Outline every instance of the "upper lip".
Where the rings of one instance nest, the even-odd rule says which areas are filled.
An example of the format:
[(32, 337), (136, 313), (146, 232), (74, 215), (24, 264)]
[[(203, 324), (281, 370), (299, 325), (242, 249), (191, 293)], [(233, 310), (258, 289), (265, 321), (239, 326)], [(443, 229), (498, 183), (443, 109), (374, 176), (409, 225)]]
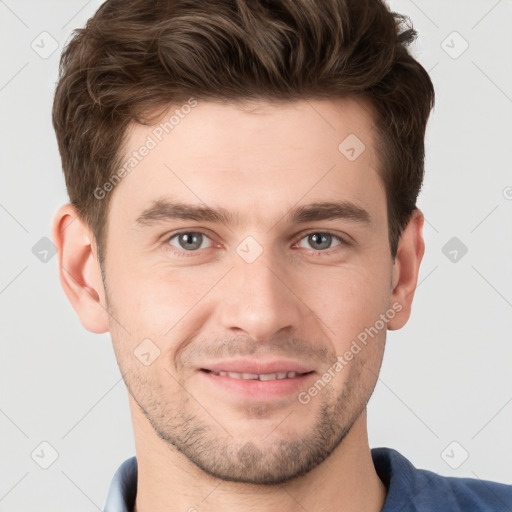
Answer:
[(208, 370), (242, 373), (261, 374), (267, 374), (288, 372), (307, 373), (315, 370), (309, 365), (291, 360), (278, 359), (280, 360), (261, 361), (248, 359), (234, 359), (230, 360), (224, 360), (207, 363), (199, 369)]

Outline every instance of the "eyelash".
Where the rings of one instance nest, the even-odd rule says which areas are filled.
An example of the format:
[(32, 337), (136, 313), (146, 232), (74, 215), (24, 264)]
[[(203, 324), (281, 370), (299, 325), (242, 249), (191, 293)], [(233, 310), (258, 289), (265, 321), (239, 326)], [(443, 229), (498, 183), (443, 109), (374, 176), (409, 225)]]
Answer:
[[(349, 245), (347, 241), (339, 235), (330, 231), (310, 230), (310, 231), (302, 233), (295, 238), (293, 242), (293, 247), (303, 239), (312, 234), (329, 235), (340, 242), (340, 244), (325, 250), (318, 250), (310, 249), (315, 255), (328, 255), (337, 250), (337, 247)], [(211, 239), (205, 232), (198, 230), (194, 231), (188, 230), (175, 232), (165, 237), (164, 243), (167, 249), (180, 257), (195, 257), (200, 255), (200, 250), (189, 251), (177, 249), (169, 243), (173, 238), (183, 234), (201, 234), (206, 237)]]

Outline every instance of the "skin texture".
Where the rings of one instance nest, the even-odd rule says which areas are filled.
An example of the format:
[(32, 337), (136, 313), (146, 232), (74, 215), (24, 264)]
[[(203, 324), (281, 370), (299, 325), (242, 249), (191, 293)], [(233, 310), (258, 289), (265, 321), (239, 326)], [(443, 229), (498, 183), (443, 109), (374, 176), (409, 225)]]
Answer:
[[(382, 360), (387, 329), (400, 329), (408, 320), (424, 247), (422, 235), (423, 215), (416, 209), (400, 240), (397, 257), (393, 262), (389, 249), (385, 192), (379, 175), (371, 108), (360, 100), (348, 99), (333, 101), (302, 101), (278, 104), (257, 103), (230, 105), (200, 101), (114, 188), (111, 199), (103, 279), (92, 234), (70, 205), (64, 205), (55, 216), (53, 232), (59, 251), (62, 286), (85, 328), (95, 333), (110, 331), (116, 356), (129, 393), (139, 471), (136, 509), (140, 512), (171, 510), (297, 510), (298, 504), (310, 511), (380, 511), (386, 492), (374, 469), (367, 440), (366, 405), (374, 389)], [(292, 392), (275, 397), (265, 395), (243, 396), (221, 385), (200, 369), (215, 361), (239, 358), (262, 361), (281, 359), (297, 361), (313, 372)], [(238, 223), (161, 218), (155, 222), (137, 222), (137, 218), (158, 199), (224, 209), (238, 215)], [(349, 201), (368, 212), (369, 223), (344, 218), (293, 223), (286, 216), (295, 207), (315, 203)], [(155, 127), (137, 125), (129, 131), (124, 150), (127, 158), (147, 141)], [(377, 323), (382, 314), (388, 321), (352, 358), (344, 356), (358, 335)], [(365, 150), (352, 162), (337, 147), (351, 133), (364, 142)], [(204, 235), (197, 250), (188, 252), (173, 235), (179, 230)], [(305, 403), (297, 398), (330, 371), (331, 379)], [(320, 250), (308, 235), (327, 233), (333, 235)], [(136, 355), (150, 352), (145, 365)], [(339, 371), (334, 366), (340, 356), (345, 362)], [(243, 255), (257, 256), (251, 263)]]

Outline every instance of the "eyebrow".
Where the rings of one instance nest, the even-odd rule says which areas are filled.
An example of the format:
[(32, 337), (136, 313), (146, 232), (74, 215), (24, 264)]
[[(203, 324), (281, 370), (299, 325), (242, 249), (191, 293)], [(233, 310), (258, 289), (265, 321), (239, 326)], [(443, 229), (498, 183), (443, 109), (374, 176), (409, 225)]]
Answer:
[[(136, 223), (145, 226), (169, 220), (177, 219), (217, 223), (231, 226), (241, 224), (239, 215), (221, 207), (213, 208), (203, 205), (198, 205), (162, 199), (155, 201), (137, 217)], [(349, 201), (340, 201), (338, 202), (317, 202), (293, 208), (282, 217), (276, 223), (283, 219), (293, 224), (298, 224), (316, 221), (341, 219), (364, 224), (371, 224), (371, 217), (367, 210)]]

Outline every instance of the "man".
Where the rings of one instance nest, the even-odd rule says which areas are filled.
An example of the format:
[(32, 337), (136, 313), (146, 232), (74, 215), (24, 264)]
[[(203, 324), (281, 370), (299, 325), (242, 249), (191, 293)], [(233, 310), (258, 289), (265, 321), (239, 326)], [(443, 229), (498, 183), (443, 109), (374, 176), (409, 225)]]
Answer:
[(202, 2), (198, 0), (108, 0), (69, 43), (63, 54), (53, 115), (70, 201), (54, 217), (53, 237), (58, 247), (62, 286), (85, 328), (96, 333), (110, 332), (119, 366), (128, 390), (137, 455), (124, 463), (114, 477), (104, 510), (108, 512), (273, 510), (288, 511), (458, 511), (509, 510), (512, 505), (512, 486), (472, 479), (448, 478), (415, 468), (395, 450), (368, 448), (366, 406), (376, 384), (388, 330), (401, 329), (408, 320), (423, 253), (423, 215), (415, 205), (423, 177), (425, 128), (434, 100), (433, 86), (425, 70), (406, 51), (416, 33), (380, 1), (298, 0)]

